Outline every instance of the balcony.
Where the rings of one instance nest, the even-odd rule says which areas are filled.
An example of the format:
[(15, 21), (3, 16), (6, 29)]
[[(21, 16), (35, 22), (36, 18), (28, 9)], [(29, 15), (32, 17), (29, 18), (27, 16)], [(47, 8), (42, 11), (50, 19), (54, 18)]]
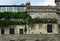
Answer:
[(34, 20), (33, 18), (33, 23), (57, 23), (57, 19), (53, 18), (51, 19), (43, 18), (39, 19), (41, 18), (35, 18)]
[(57, 10), (47, 9), (30, 9), (26, 11), (30, 12), (28, 11), (33, 12), (53, 12), (51, 11), (55, 12)]

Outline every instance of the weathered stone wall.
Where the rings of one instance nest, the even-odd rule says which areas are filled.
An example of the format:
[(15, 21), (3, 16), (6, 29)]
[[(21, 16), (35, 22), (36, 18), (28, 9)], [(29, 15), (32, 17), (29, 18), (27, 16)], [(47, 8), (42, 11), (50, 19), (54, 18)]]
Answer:
[[(58, 24), (54, 24), (48, 23), (44, 24), (42, 24), (44, 23), (40, 24), (40, 28), (39, 29), (39, 24), (34, 24), (34, 29), (33, 29), (30, 27), (28, 27), (28, 34), (40, 34), (40, 33), (45, 34), (53, 34), (58, 33)], [(47, 24), (52, 25), (52, 33), (48, 33), (47, 30), (47, 25), (49, 25)], [(30, 32), (29, 33), (29, 31), (30, 31)], [(32, 32), (33, 32), (34, 33), (32, 33)]]
[[(46, 34), (54, 34), (58, 33), (58, 24), (55, 24), (48, 23), (44, 24), (40, 24), (41, 26), (41, 28), (38, 27), (40, 27), (39, 24), (34, 24), (34, 25), (33, 29), (27, 25), (26, 24), (27, 28), (27, 33), (26, 34), (41, 34), (39, 33)], [(4, 34), (10, 34), (10, 28), (14, 28), (15, 32), (14, 30), (14, 34), (20, 34), (20, 29), (24, 29), (23, 30), (25, 29), (25, 25), (14, 25), (14, 26), (2, 27), (0, 27), (0, 36), (1, 34), (1, 28), (5, 29), (4, 30)], [(47, 30), (47, 25), (50, 24), (52, 25), (52, 33), (48, 33)], [(25, 34), (25, 33), (24, 31), (23, 34)], [(33, 32), (34, 33), (32, 33), (32, 32)]]
[(8, 41), (12, 40), (19, 41), (39, 41), (37, 40), (42, 41), (60, 41), (60, 34), (28, 34), (24, 35), (26, 34), (22, 35), (18, 35), (17, 34), (15, 35), (16, 34), (12, 35), (7, 34), (9, 35), (0, 35), (0, 41)]

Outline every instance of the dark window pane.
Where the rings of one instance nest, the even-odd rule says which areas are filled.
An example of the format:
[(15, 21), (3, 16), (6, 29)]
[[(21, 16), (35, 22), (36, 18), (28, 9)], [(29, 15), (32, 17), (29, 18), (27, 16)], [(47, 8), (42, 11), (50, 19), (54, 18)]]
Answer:
[(34, 25), (31, 25), (31, 29), (35, 29)]
[(52, 25), (47, 25), (47, 32), (50, 33), (52, 32)]
[(23, 29), (20, 29), (20, 34), (23, 34)]
[(4, 29), (1, 29), (1, 34), (4, 34)]
[(14, 34), (14, 28), (10, 28), (10, 34)]

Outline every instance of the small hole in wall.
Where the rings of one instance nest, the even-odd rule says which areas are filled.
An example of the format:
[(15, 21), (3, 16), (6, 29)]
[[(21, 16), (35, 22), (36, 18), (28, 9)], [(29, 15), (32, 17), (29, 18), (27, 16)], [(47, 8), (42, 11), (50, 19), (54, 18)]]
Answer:
[(25, 39), (21, 39), (23, 40), (19, 40), (21, 41), (25, 41)]
[(12, 41), (16, 41), (14, 40), (9, 40)]
[(59, 32), (60, 34), (60, 31)]
[(39, 33), (42, 34), (42, 32)]
[(33, 32), (32, 33), (33, 35)]
[(39, 39), (35, 40), (38, 41), (39, 41)]

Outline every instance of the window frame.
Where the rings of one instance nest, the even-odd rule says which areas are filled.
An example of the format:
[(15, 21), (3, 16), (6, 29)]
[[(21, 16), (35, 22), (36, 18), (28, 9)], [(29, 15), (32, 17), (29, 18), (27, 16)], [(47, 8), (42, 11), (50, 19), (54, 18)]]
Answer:
[(9, 34), (14, 34), (15, 32), (15, 28), (9, 28), (10, 32), (9, 30)]
[(1, 34), (4, 34), (4, 30), (5, 32), (4, 28), (1, 28)]

